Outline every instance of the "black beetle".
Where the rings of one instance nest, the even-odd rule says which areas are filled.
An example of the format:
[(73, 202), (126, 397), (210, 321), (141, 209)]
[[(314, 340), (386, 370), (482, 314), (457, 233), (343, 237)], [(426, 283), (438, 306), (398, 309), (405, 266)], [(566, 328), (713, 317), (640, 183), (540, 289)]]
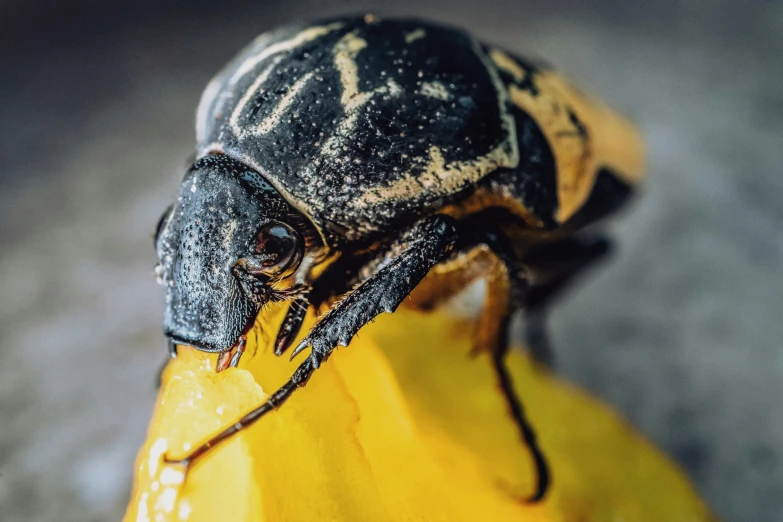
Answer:
[(641, 175), (642, 151), (637, 133), (624, 120), (576, 89), (548, 68), (477, 41), (463, 31), (414, 20), (380, 20), (369, 16), (334, 20), (310, 26), (290, 26), (259, 36), (212, 80), (202, 97), (197, 116), (197, 159), (185, 176), (176, 202), (161, 218), (155, 240), (159, 261), (156, 271), (166, 290), (164, 329), (175, 354), (177, 343), (220, 354), (218, 370), (238, 363), (245, 337), (265, 302), (291, 300), (274, 351), (282, 355), (296, 336), (309, 306), (332, 306), (294, 350), (292, 357), (309, 346), (310, 354), (290, 378), (269, 400), (178, 462), (187, 466), (210, 448), (281, 404), (327, 359), (336, 346), (347, 346), (358, 330), (382, 312), (393, 312), (419, 283), (423, 284), (412, 305), (427, 309), (452, 296), (473, 279), (486, 278), (490, 289), (480, 324), (482, 345), (490, 354), (510, 411), (537, 465), (538, 485), (530, 500), (542, 499), (549, 483), (547, 467), (504, 366), (509, 321), (515, 310), (536, 316), (574, 275), (606, 253), (609, 243), (586, 228), (622, 207)]

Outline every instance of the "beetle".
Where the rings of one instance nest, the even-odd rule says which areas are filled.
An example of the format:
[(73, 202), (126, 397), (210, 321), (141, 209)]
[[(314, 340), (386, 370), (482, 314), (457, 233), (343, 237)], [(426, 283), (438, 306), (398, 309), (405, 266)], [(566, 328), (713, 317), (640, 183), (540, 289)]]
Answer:
[[(382, 20), (369, 15), (286, 27), (261, 35), (235, 57), (207, 86), (197, 110), (197, 157), (182, 181), (176, 203), (162, 215), (155, 237), (158, 276), (166, 291), (164, 329), (173, 357), (179, 344), (219, 354), (217, 371), (239, 364), (246, 336), (265, 303), (286, 301), (290, 304), (274, 343), (277, 356), (287, 351), (298, 334), (308, 308), (330, 307), (292, 351), (292, 357), (311, 348), (289, 380), (262, 404), (180, 460), (168, 459), (187, 467), (212, 447), (281, 405), (297, 389), (303, 386), (338, 346), (347, 346), (357, 332), (382, 312), (393, 312), (409, 296), (411, 306), (427, 310), (450, 298), (473, 280), (484, 279), (489, 290), (478, 322), (477, 343), (488, 353), (514, 422), (536, 465), (537, 485), (529, 500), (543, 499), (549, 484), (549, 470), (505, 365), (510, 320), (516, 311), (538, 318), (567, 283), (608, 252), (609, 243), (598, 230), (605, 219), (624, 205), (642, 177), (641, 139), (630, 124), (550, 68), (480, 42), (461, 30), (418, 20)], [(540, 336), (533, 350), (541, 360), (549, 357)]]

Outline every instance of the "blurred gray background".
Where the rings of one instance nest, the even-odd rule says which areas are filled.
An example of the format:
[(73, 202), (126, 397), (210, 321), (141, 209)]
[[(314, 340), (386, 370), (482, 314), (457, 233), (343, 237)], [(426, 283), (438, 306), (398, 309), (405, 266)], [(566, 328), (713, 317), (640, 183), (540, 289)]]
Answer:
[(162, 295), (154, 281), (151, 233), (158, 216), (172, 198), (192, 149), (194, 111), (202, 88), (218, 68), (254, 35), (286, 21), (356, 11), (416, 15), (470, 27), (476, 35), (526, 54), (543, 57), (637, 121), (645, 132), (650, 152), (650, 181), (636, 207), (617, 223), (618, 256), (566, 298), (551, 320), (563, 375), (609, 401), (683, 466), (709, 504), (725, 521), (783, 521), (783, 239), (783, 1), (711, 1), (450, 0), (383, 2), (378, 9), (357, 2), (124, 2), (15, 0), (0, 3), (0, 482), (1, 521), (95, 521), (120, 519), (128, 496), (135, 452), (142, 442), (155, 395), (155, 374), (166, 352), (160, 330)]

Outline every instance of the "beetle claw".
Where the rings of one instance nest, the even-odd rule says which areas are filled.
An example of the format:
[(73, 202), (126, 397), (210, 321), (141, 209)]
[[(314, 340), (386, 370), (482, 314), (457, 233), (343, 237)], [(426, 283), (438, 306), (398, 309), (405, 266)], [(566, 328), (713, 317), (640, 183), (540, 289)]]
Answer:
[(216, 365), (216, 374), (229, 368), (236, 368), (242, 355), (245, 351), (246, 341), (246, 337), (242, 336), (234, 346), (226, 352), (222, 352), (218, 357)]
[(232, 368), (236, 368), (242, 355), (244, 354), (246, 345), (246, 336), (241, 336), (237, 344), (234, 348), (233, 353), (229, 365)]
[(230, 350), (225, 352), (220, 353), (217, 359), (215, 370), (217, 374), (229, 368), (232, 356), (232, 351)]
[(293, 360), (297, 355), (303, 351), (309, 346), (310, 346), (310, 342), (308, 338), (304, 338), (299, 344), (293, 351), (291, 355), (289, 360)]

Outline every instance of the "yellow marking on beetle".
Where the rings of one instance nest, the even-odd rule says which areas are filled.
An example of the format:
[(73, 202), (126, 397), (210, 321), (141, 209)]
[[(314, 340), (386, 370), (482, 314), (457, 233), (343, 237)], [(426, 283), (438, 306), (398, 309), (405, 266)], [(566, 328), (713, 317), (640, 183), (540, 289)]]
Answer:
[(292, 104), (298, 94), (307, 82), (315, 75), (311, 72), (306, 74), (292, 84), (288, 91), (279, 101), (277, 105), (273, 110), (271, 114), (265, 118), (253, 132), (256, 136), (270, 132), (279, 122), (285, 112)]
[(518, 82), (523, 80), (526, 75), (526, 71), (514, 60), (504, 52), (497, 49), (492, 49), (489, 54), (490, 57), (496, 66), (500, 69), (509, 74)]
[(242, 113), (252, 98), (257, 94), (261, 86), (268, 79), (276, 65), (280, 62), (281, 58), (279, 57), (272, 61), (259, 75), (250, 87), (245, 92), (232, 113), (229, 123), (234, 134), (239, 138), (245, 138), (249, 133), (239, 122)]
[(371, 92), (360, 92), (358, 85), (358, 69), (355, 60), (359, 52), (367, 46), (367, 41), (355, 35), (357, 33), (349, 33), (342, 38), (335, 46), (333, 51), (334, 55), (334, 63), (339, 72), (343, 91), (341, 97), (341, 102), (347, 112), (365, 103), (373, 93)]
[[(462, 252), (459, 252), (434, 266), (404, 302), (403, 306), (416, 310), (428, 312), (434, 309), (448, 304), (474, 284), (480, 281), (484, 282), (495, 273), (504, 269), (498, 259), (486, 245), (481, 244)], [(480, 303), (470, 302), (471, 308), (469, 313), (475, 313), (472, 308)], [(486, 299), (486, 287), (482, 293)], [(474, 334), (479, 332), (475, 328)]]
[[(238, 66), (228, 82), (229, 85), (234, 85), (243, 77), (250, 72), (260, 63), (269, 58), (302, 45), (331, 32), (342, 28), (344, 24), (340, 23), (334, 23), (324, 26), (312, 27), (304, 30), (288, 40), (271, 45), (265, 48), (255, 55), (247, 59)], [(266, 82), (275, 66), (282, 60), (282, 56), (278, 56), (262, 71), (253, 83), (245, 92), (231, 114), (229, 121), (232, 130), (238, 138), (245, 138), (250, 133), (240, 125), (239, 120), (243, 111), (254, 96), (263, 92), (262, 85)]]
[[(210, 111), (214, 105), (215, 99), (222, 89), (227, 72), (231, 67), (233, 62), (231, 62), (213, 77), (202, 94), (197, 110), (196, 126), (197, 134), (197, 142), (200, 143), (207, 139), (206, 132)], [(234, 72), (229, 82), (233, 86), (241, 77), (252, 69), (262, 59), (271, 55), (263, 53), (267, 48), (268, 41), (272, 40), (278, 32), (271, 31), (263, 33), (255, 38), (247, 47), (249, 49), (262, 49), (262, 53), (245, 60)]]
[[(305, 29), (289, 39), (284, 41), (273, 44), (261, 50), (258, 54), (248, 58), (238, 66), (228, 83), (232, 85), (238, 82), (240, 78), (252, 70), (261, 62), (271, 56), (293, 49), (343, 27), (344, 23), (339, 22), (321, 26), (316, 26)], [(266, 35), (261, 35), (260, 39)]]
[(491, 190), (486, 187), (482, 187), (474, 191), (468, 198), (445, 206), (439, 212), (453, 217), (460, 220), (489, 208), (499, 208), (506, 209), (514, 215), (519, 217), (533, 229), (543, 227), (543, 222), (539, 219), (506, 187)]
[(333, 57), (335, 66), (339, 72), (342, 86), (341, 103), (343, 105), (346, 116), (320, 150), (321, 154), (336, 155), (340, 152), (338, 145), (340, 139), (344, 138), (355, 124), (359, 115), (359, 109), (367, 103), (375, 94), (388, 93), (394, 96), (402, 92), (401, 87), (390, 78), (384, 86), (380, 86), (370, 91), (360, 91), (358, 81), (358, 67), (355, 60), (361, 50), (367, 46), (367, 42), (353, 33), (348, 33), (335, 46), (333, 50)]
[(390, 200), (405, 200), (417, 196), (423, 192), (433, 194), (448, 194), (455, 193), (469, 183), (474, 182), (499, 168), (509, 166), (509, 155), (502, 145), (497, 147), (484, 156), (471, 160), (446, 163), (441, 150), (434, 146), (429, 149), (429, 160), (423, 172), (417, 175), (406, 174), (396, 181), (388, 186), (371, 188), (358, 198), (357, 202), (360, 206), (377, 204)]
[[(541, 71), (532, 76), (532, 81), (538, 91), (536, 96), (514, 84), (508, 87), (513, 103), (535, 120), (551, 147), (557, 170), (558, 211), (555, 217), (561, 223), (566, 221), (584, 205), (592, 190), (599, 170), (603, 167), (609, 167), (625, 181), (632, 184), (637, 183), (641, 177), (643, 166), (643, 149), (639, 135), (630, 123), (596, 100), (589, 98), (574, 87), (563, 77), (549, 71)], [(494, 50), (489, 54), (497, 66), (512, 75), (516, 81), (521, 81), (526, 75), (525, 70), (506, 54), (498, 50)], [(570, 113), (574, 114), (586, 132), (582, 132), (570, 117)]]
[(457, 161), (447, 164), (441, 150), (434, 146), (429, 149), (429, 158), (427, 164), (421, 173), (417, 174), (409, 172), (403, 173), (401, 177), (387, 186), (370, 188), (353, 203), (359, 207), (371, 206), (390, 200), (404, 200), (412, 198), (424, 192), (434, 195), (454, 193), (469, 184), (476, 183), (485, 176), (500, 168), (516, 168), (519, 163), (519, 153), (514, 120), (508, 110), (508, 92), (493, 64), (483, 52), (475, 39), (472, 45), (475, 53), (484, 64), (496, 91), (501, 122), (506, 138), (485, 155), (465, 161)]
[(507, 154), (507, 164), (501, 165), (500, 166), (511, 168), (517, 167), (519, 163), (519, 154), (515, 120), (508, 109), (509, 97), (506, 87), (493, 63), (483, 51), (477, 41), (473, 40), (472, 45), (474, 52), (482, 62), (486, 69), (495, 88), (498, 100), (498, 106), (503, 128), (506, 133), (506, 139), (505, 143), (501, 143), (498, 148), (504, 147)]
[(420, 89), (421, 94), (425, 96), (442, 100), (447, 101), (451, 96), (449, 92), (446, 88), (441, 82), (437, 81), (430, 82), (423, 82)]
[[(538, 96), (534, 97), (529, 91), (521, 89), (514, 85), (509, 85), (509, 91), (514, 104), (529, 114), (538, 124), (552, 150), (556, 167), (557, 176), (558, 208), (556, 218), (559, 222), (563, 222), (576, 212), (586, 200), (593, 185), (596, 172), (589, 169), (593, 154), (589, 137), (582, 135), (569, 117), (568, 108), (562, 104), (560, 94), (548, 89), (541, 89)], [(537, 87), (542, 82), (536, 81)]]
[(417, 40), (426, 37), (426, 32), (423, 28), (419, 28), (406, 34), (404, 38), (406, 43), (410, 44)]

